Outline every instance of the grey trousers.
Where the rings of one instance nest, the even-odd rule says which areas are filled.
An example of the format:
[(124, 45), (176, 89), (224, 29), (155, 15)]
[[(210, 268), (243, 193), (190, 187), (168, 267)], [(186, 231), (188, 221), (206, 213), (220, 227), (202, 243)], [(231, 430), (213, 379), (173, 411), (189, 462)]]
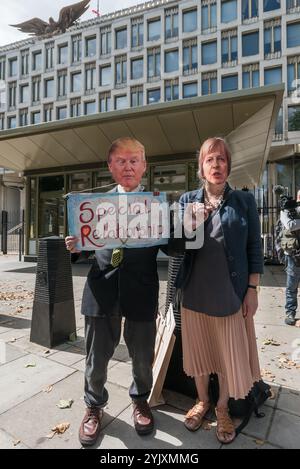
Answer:
[[(86, 356), (85, 381), (85, 395), (84, 399), (87, 407), (104, 407), (108, 400), (108, 392), (105, 386), (107, 378), (107, 372), (108, 362), (112, 357), (116, 348), (120, 341), (122, 317), (117, 315), (109, 317), (95, 317), (85, 316), (85, 334)], [(144, 400), (149, 397), (153, 382), (152, 367), (154, 357), (154, 353), (156, 330), (156, 321), (146, 322), (131, 321), (125, 318), (124, 331), (124, 339), (128, 349), (132, 362), (132, 369), (133, 381), (129, 390), (129, 394), (132, 400)]]

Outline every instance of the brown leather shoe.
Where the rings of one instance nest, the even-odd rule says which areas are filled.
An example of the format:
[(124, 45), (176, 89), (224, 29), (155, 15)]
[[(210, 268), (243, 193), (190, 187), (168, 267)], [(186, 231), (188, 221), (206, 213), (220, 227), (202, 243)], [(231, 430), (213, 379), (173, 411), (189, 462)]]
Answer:
[(143, 435), (149, 434), (153, 431), (154, 425), (154, 421), (152, 413), (148, 403), (145, 399), (144, 401), (133, 401), (133, 411), (134, 427), (138, 434)]
[(100, 433), (101, 427), (101, 422), (103, 415), (103, 409), (94, 407), (86, 409), (85, 415), (81, 423), (79, 431), (79, 439), (81, 444), (85, 446), (86, 445), (93, 445), (97, 440)]

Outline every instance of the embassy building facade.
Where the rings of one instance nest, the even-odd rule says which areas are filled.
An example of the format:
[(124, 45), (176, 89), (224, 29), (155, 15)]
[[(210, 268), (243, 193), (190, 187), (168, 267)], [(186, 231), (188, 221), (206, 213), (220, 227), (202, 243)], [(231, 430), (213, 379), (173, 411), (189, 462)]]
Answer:
[[(272, 184), (283, 184), (293, 196), (300, 184), (300, 0), (156, 0), (80, 23), (72, 27), (65, 33), (44, 39), (30, 38), (0, 48), (0, 98), (0, 165), (20, 173), (26, 182), (23, 200), (26, 211), (26, 255), (33, 256), (37, 253), (37, 240), (41, 237), (66, 234), (67, 226), (64, 193), (95, 187), (105, 190), (112, 181), (105, 162), (107, 148), (114, 139), (123, 135), (132, 135), (145, 143), (149, 166), (143, 182), (148, 190), (166, 191), (172, 201), (184, 192), (198, 187), (196, 152), (204, 138), (215, 135), (227, 137), (233, 149), (233, 185), (237, 187), (258, 185), (264, 188), (257, 191), (259, 204), (272, 205)], [(267, 123), (266, 130), (260, 131), (256, 114)], [(261, 145), (256, 153), (250, 155), (249, 148), (256, 145)]]

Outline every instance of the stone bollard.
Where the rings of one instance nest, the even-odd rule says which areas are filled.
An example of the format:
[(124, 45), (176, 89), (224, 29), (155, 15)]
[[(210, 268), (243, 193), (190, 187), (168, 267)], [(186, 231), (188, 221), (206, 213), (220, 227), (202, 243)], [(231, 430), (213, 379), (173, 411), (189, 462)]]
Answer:
[(39, 239), (39, 249), (32, 317), (30, 341), (49, 348), (60, 344), (70, 339), (70, 335), (76, 336), (76, 328), (72, 276), (70, 257), (70, 253), (66, 250), (64, 239), (57, 237)]

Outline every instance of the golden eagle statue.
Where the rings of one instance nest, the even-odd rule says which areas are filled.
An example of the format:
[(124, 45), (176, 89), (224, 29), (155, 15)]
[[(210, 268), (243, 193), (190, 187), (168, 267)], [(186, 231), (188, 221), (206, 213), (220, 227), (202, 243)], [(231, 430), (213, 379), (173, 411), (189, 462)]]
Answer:
[(19, 24), (13, 25), (9, 25), (18, 28), (21, 32), (28, 33), (32, 36), (45, 37), (50, 37), (56, 34), (65, 33), (66, 30), (76, 22), (89, 7), (90, 0), (84, 0), (79, 2), (62, 8), (59, 15), (59, 18), (57, 22), (51, 17), (49, 19), (49, 23), (44, 21), (39, 18), (34, 18)]

